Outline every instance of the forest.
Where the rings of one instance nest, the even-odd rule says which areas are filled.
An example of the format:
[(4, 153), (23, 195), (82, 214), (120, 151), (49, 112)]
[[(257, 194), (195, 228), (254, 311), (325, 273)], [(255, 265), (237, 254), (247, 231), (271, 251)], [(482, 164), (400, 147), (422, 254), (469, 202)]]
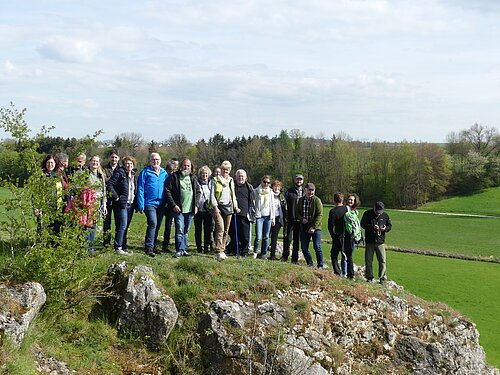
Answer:
[[(435, 201), (447, 196), (470, 194), (489, 187), (500, 186), (500, 136), (497, 128), (485, 126), (476, 123), (469, 128), (448, 135), (446, 143), (440, 144), (404, 141), (395, 143), (358, 141), (341, 132), (329, 138), (321, 137), (307, 137), (301, 129), (283, 130), (276, 136), (258, 135), (229, 139), (218, 133), (208, 138), (192, 142), (188, 140), (185, 134), (175, 133), (166, 140), (147, 140), (139, 133), (122, 133), (107, 141), (98, 140), (101, 132), (79, 139), (50, 136), (51, 129), (44, 129), (33, 138), (40, 158), (49, 153), (66, 152), (72, 161), (80, 152), (89, 155), (98, 154), (105, 159), (110, 150), (116, 149), (121, 156), (135, 156), (139, 170), (148, 163), (149, 153), (155, 151), (161, 153), (163, 166), (171, 158), (190, 158), (196, 168), (206, 165), (212, 168), (227, 159), (233, 164), (233, 172), (240, 168), (246, 170), (250, 181), (256, 184), (265, 173), (289, 185), (294, 173), (302, 173), (306, 181), (315, 183), (318, 195), (326, 203), (330, 203), (334, 191), (356, 192), (366, 206), (380, 199), (393, 208), (416, 208), (430, 201)], [(14, 137), (0, 140), (0, 176), (2, 180), (17, 181), (20, 185), (29, 175), (22, 152), (27, 146)], [(8, 132), (9, 121), (16, 119), (23, 121), (24, 112), (13, 108), (0, 108), (0, 127)]]

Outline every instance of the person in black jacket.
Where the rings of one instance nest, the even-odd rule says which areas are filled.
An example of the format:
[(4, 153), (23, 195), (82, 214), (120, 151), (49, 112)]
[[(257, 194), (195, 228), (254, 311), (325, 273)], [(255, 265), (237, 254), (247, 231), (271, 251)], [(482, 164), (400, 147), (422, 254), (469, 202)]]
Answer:
[(283, 253), (280, 260), (286, 262), (288, 259), (290, 252), (290, 244), (293, 238), (292, 256), (291, 259), (291, 263), (297, 264), (299, 255), (300, 227), (301, 224), (296, 215), (296, 206), (298, 201), (304, 194), (302, 185), (304, 179), (302, 174), (296, 174), (294, 178), (294, 186), (288, 189), (285, 194), (285, 198), (287, 205), (287, 218), (284, 232)]
[[(107, 212), (104, 218), (103, 223), (103, 244), (106, 248), (106, 246), (110, 245), (112, 239), (111, 236), (111, 228), (112, 214), (115, 210), (113, 208), (114, 199), (107, 199)], [(111, 178), (115, 170), (119, 165), (120, 158), (117, 150), (114, 149), (109, 152), (108, 161), (107, 165), (103, 169), (105, 174), (105, 178), (106, 182)], [(115, 226), (117, 224), (115, 219)], [(109, 189), (107, 189), (107, 190), (109, 194)]]
[(248, 256), (251, 240), (251, 224), (255, 222), (255, 202), (253, 196), (253, 186), (248, 182), (246, 170), (238, 169), (235, 174), (235, 194), (239, 210), (233, 217), (234, 224), (229, 227), (230, 240), (226, 251), (231, 255), (240, 255), (244, 257)]
[(392, 229), (392, 224), (389, 217), (384, 211), (384, 202), (376, 202), (373, 209), (366, 211), (363, 215), (360, 223), (362, 228), (365, 229), (365, 240), (366, 244), (365, 251), (365, 276), (368, 282), (372, 282), (374, 277), (373, 274), (372, 264), (374, 251), (376, 254), (379, 265), (379, 270), (378, 274), (380, 283), (384, 284), (386, 277), (386, 262), (385, 239), (385, 234)]
[(348, 268), (348, 277), (353, 279), (354, 275), (352, 253), (346, 254), (344, 218), (345, 213), (348, 212), (348, 207), (343, 204), (344, 196), (341, 192), (335, 192), (333, 196), (335, 207), (330, 210), (328, 221), (328, 229), (332, 239), (331, 256), (332, 264), (335, 274), (339, 276), (343, 274), (338, 258), (342, 253), (342, 258), (345, 256), (348, 260), (349, 265)]
[(127, 247), (127, 234), (132, 218), (135, 206), (135, 199), (137, 191), (137, 177), (134, 170), (135, 162), (134, 158), (128, 156), (122, 159), (122, 163), (123, 167), (119, 166), (115, 168), (113, 174), (106, 183), (107, 188), (111, 193), (113, 202), (113, 207), (115, 222), (115, 233), (114, 246), (116, 253), (123, 255), (127, 255), (131, 254)]
[(175, 233), (176, 239), (175, 243), (176, 249), (175, 257), (190, 256), (187, 251), (188, 243), (188, 234), (191, 222), (194, 216), (197, 212), (197, 202), (199, 201), (200, 189), (196, 175), (192, 173), (193, 167), (191, 160), (185, 158), (180, 164), (180, 169), (171, 175), (167, 182), (165, 189), (167, 206), (167, 210), (172, 211), (175, 225)]

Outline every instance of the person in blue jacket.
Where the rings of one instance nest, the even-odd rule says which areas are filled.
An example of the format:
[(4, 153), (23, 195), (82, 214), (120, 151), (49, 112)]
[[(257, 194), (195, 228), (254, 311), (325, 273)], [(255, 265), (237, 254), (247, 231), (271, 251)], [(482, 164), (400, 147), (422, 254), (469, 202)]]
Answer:
[(145, 238), (145, 253), (151, 257), (155, 257), (155, 250), (157, 242), (158, 233), (164, 213), (165, 205), (165, 183), (167, 176), (165, 169), (161, 167), (161, 156), (157, 153), (153, 152), (151, 155), (151, 164), (143, 169), (139, 175), (137, 185), (137, 208), (139, 212), (146, 214), (147, 224), (147, 228)]

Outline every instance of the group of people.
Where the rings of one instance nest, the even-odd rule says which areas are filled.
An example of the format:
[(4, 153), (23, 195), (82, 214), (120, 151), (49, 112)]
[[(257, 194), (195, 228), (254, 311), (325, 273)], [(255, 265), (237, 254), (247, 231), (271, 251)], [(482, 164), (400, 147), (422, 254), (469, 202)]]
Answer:
[[(312, 240), (317, 268), (327, 268), (324, 262), (321, 241), (323, 206), (321, 199), (315, 195), (316, 189), (314, 183), (305, 183), (303, 174), (295, 174), (292, 186), (283, 193), (283, 183), (266, 175), (262, 177), (258, 186), (254, 188), (249, 182), (245, 170), (239, 168), (231, 178), (232, 164), (228, 161), (224, 161), (212, 170), (206, 165), (196, 170), (191, 160), (187, 158), (180, 161), (171, 158), (163, 169), (161, 157), (157, 152), (150, 153), (150, 164), (137, 174), (135, 159), (128, 156), (121, 159), (116, 151), (111, 151), (107, 165), (101, 168), (99, 156), (92, 156), (88, 167), (90, 182), (88, 186), (92, 203), (99, 202), (99, 213), (103, 216), (104, 246), (111, 243), (111, 223), (113, 214), (115, 222), (114, 248), (117, 253), (123, 255), (131, 254), (127, 244), (127, 233), (135, 210), (146, 216), (147, 226), (144, 242), (144, 250), (147, 255), (153, 257), (162, 252), (171, 253), (176, 257), (190, 256), (188, 249), (188, 232), (194, 220), (196, 249), (200, 254), (215, 250), (217, 260), (222, 261), (230, 255), (276, 260), (278, 237), (283, 228), (283, 251), (280, 260), (297, 264), (299, 259), (299, 245), (308, 266), (313, 267), (314, 263), (309, 247)], [(335, 206), (330, 211), (328, 219), (328, 229), (332, 239), (331, 259), (335, 274), (354, 279), (353, 253), (358, 240), (345, 226), (345, 215), (352, 211), (357, 218), (360, 201), (356, 194), (349, 194), (345, 203), (344, 195), (338, 192), (333, 196)], [(366, 279), (370, 282), (374, 279), (372, 265), (374, 252), (379, 263), (379, 279), (382, 284), (386, 280), (385, 243), (385, 233), (391, 230), (392, 225), (382, 202), (377, 202), (374, 208), (365, 212), (359, 224), (365, 231), (365, 245)], [(60, 177), (61, 185), (68, 184), (68, 175), (84, 169), (84, 155), (79, 156), (77, 165), (70, 170), (59, 158), (48, 155), (41, 166), (48, 177)], [(165, 225), (162, 245), (158, 244), (158, 236), (164, 217)], [(175, 229), (174, 243), (175, 251), (171, 250), (170, 240), (172, 223)], [(89, 223), (82, 222), (95, 233), (95, 214)], [(93, 248), (93, 238), (90, 234), (89, 243), (89, 248)], [(256, 231), (252, 245), (252, 227)]]

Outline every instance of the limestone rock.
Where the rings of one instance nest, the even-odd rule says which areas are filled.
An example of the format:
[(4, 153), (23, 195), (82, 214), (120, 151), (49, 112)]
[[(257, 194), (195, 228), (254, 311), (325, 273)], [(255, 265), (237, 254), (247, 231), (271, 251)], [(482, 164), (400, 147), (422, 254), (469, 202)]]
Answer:
[(9, 337), (15, 346), (19, 347), (30, 324), (39, 312), (46, 300), (46, 295), (42, 286), (38, 283), (33, 282), (29, 282), (24, 284), (14, 286), (0, 285), (0, 339), (4, 336)]
[(150, 267), (142, 265), (137, 266), (127, 275), (127, 265), (125, 261), (111, 266), (108, 270), (108, 275), (112, 277), (112, 288), (114, 296), (103, 302), (110, 314), (116, 317), (119, 332), (132, 332), (146, 339), (150, 348), (157, 349), (165, 342), (177, 322), (178, 311), (172, 298), (164, 294), (156, 285), (154, 280), (155, 276), (153, 271)]
[(371, 297), (360, 301), (343, 290), (332, 293), (302, 288), (277, 291), (276, 298), (255, 303), (240, 301), (218, 300), (207, 303), (205, 313), (200, 316), (198, 328), (204, 366), (206, 374), (343, 374), (371, 372), (375, 367), (380, 373), (397, 374), (401, 373), (424, 374), (497, 374), (496, 370), (486, 366), (484, 352), (479, 343), (479, 335), (473, 324), (460, 317), (447, 322), (439, 315), (433, 316), (418, 305), (413, 305), (404, 299), (387, 293), (381, 298)]

